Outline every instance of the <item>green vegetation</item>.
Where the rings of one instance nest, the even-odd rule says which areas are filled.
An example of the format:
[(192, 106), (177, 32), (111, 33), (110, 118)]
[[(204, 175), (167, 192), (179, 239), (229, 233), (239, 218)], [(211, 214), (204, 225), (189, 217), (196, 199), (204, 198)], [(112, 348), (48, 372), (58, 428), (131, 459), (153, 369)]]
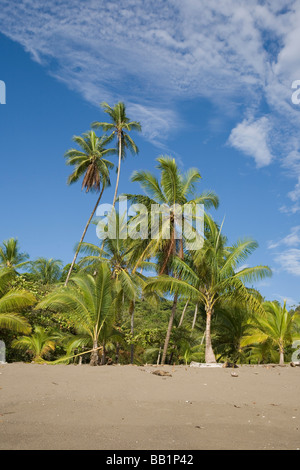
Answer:
[[(291, 361), (293, 341), (300, 339), (300, 306), (290, 311), (275, 301), (265, 301), (255, 288), (254, 283), (272, 274), (268, 266), (245, 267), (245, 263), (258, 246), (256, 241), (246, 238), (231, 244), (210, 212), (218, 209), (219, 199), (213, 191), (197, 192), (201, 177), (199, 170), (193, 167), (182, 173), (173, 158), (163, 155), (156, 160), (159, 177), (148, 171), (134, 171), (131, 181), (140, 183), (142, 194), (125, 194), (131, 204), (142, 204), (147, 210), (146, 217), (139, 212), (127, 220), (115, 211), (119, 184), (121, 164), (128, 148), (135, 155), (139, 149), (128, 133), (142, 130), (138, 122), (128, 120), (124, 103), (117, 103), (113, 108), (102, 102), (103, 111), (110, 117), (110, 122), (93, 122), (92, 127), (110, 133), (99, 136), (93, 130), (72, 138), (80, 149), (69, 149), (65, 155), (67, 165), (74, 167), (67, 184), (82, 180), (82, 189), (100, 194), (75, 250), (74, 261), (63, 267), (61, 260), (42, 258), (30, 260), (28, 254), (21, 252), (16, 237), (4, 241), (0, 247), (0, 339), (6, 343), (8, 361), (61, 362), (88, 362), (93, 366), (114, 363), (167, 363), (188, 364), (192, 361), (207, 362), (262, 363)], [(113, 164), (105, 158), (110, 154), (118, 157), (117, 175), (111, 212), (107, 220), (115, 224), (115, 238), (105, 238), (96, 245), (84, 242), (85, 235), (97, 209), (105, 190), (110, 184)], [(182, 227), (193, 229), (199, 217), (195, 210), (201, 203), (204, 207), (204, 237), (195, 234), (193, 248)], [(160, 216), (154, 237), (151, 207), (163, 207), (168, 218)], [(188, 217), (181, 209), (187, 202), (192, 211)], [(107, 148), (114, 139), (117, 148)]]

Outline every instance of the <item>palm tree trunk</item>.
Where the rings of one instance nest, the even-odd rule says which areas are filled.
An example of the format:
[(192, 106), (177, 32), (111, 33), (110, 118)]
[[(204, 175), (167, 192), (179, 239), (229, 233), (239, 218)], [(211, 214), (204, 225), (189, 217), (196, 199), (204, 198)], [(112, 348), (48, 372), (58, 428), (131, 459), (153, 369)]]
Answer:
[(284, 365), (284, 349), (282, 344), (281, 343), (279, 348), (280, 354), (280, 358), (279, 365), (282, 366)]
[(194, 316), (192, 326), (192, 330), (194, 329), (197, 317), (198, 311), (198, 303), (196, 303)]
[(177, 305), (177, 298), (178, 300), (177, 292), (174, 296), (173, 304), (171, 314), (169, 321), (167, 332), (165, 340), (162, 358), (161, 364), (164, 365), (166, 360), (167, 351), (171, 334), (173, 323), (176, 311)]
[(178, 327), (180, 327), (182, 325), (186, 311), (189, 303), (190, 299), (188, 299), (184, 307), (180, 320)]
[[(131, 301), (130, 306), (130, 311), (131, 329), (131, 334), (133, 340), (134, 334), (134, 318), (135, 302), (133, 301)], [(133, 364), (134, 360), (134, 344), (131, 344), (131, 364)]]
[(216, 359), (212, 348), (211, 339), (211, 323), (212, 309), (209, 304), (206, 308), (206, 337), (205, 358), (205, 362), (208, 363), (216, 363)]
[(162, 348), (160, 344), (159, 351), (157, 361), (157, 365), (161, 364), (160, 363), (161, 351)]
[(97, 366), (99, 363), (99, 356), (98, 349), (95, 348), (98, 348), (97, 340), (94, 340), (93, 343), (93, 348), (96, 350), (92, 351), (90, 359), (90, 365), (93, 366)]
[(88, 228), (96, 210), (102, 197), (105, 186), (103, 185), (101, 192), (94, 208), (90, 216), (86, 225), (83, 233), (77, 248), (71, 265), (68, 274), (64, 285), (67, 286), (74, 266), (82, 243), (86, 234)]
[(106, 361), (106, 356), (105, 341), (103, 341), (102, 346), (102, 352), (101, 365), (105, 365)]
[(122, 142), (121, 135), (118, 135), (119, 153), (118, 167), (116, 184), (115, 189), (115, 191), (113, 201), (113, 207), (115, 207), (115, 205), (117, 197), (119, 183), (120, 173), (121, 164), (122, 154)]

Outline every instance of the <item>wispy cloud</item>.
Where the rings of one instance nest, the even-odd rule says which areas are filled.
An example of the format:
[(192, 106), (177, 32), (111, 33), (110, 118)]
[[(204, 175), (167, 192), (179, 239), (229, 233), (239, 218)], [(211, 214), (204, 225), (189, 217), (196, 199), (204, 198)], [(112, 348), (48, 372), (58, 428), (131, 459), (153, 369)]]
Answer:
[(270, 249), (274, 249), (280, 246), (281, 245), (283, 245), (291, 247), (295, 247), (299, 245), (300, 245), (300, 225), (299, 225), (292, 228), (290, 233), (288, 235), (281, 239), (276, 242), (270, 241), (268, 245), (269, 250)]
[[(300, 149), (299, 127), (300, 123), (300, 108), (291, 103), (291, 82), (300, 78), (299, 46), (300, 38), (300, 0), (272, 0), (245, 2), (241, 0), (184, 0), (111, 0), (107, 2), (74, 0), (70, 1), (52, 0), (43, 3), (38, 0), (21, 0), (17, 2), (2, 0), (0, 13), (1, 31), (26, 49), (35, 61), (46, 67), (53, 76), (81, 94), (86, 100), (97, 105), (104, 100), (111, 103), (124, 98), (133, 115), (141, 120), (146, 138), (159, 145), (182, 124), (178, 110), (181, 100), (205, 97), (217, 105), (225, 117), (234, 110), (238, 121), (230, 135), (229, 142), (240, 151), (253, 157), (258, 168), (277, 160), (286, 169), (293, 169), (292, 176), (297, 179), (295, 188), (289, 192), (288, 198), (293, 207), (284, 206), (282, 210), (296, 212), (300, 199), (300, 170), (288, 156)], [(262, 103), (267, 111), (262, 112)]]
[(294, 249), (285, 250), (282, 252), (275, 255), (275, 260), (280, 266), (282, 270), (290, 274), (297, 275), (295, 276), (300, 276), (300, 249), (292, 248)]
[(281, 251), (274, 252), (274, 258), (275, 262), (279, 265), (280, 269), (293, 275), (300, 276), (300, 249), (297, 247), (300, 246), (300, 225), (292, 228), (289, 234), (283, 238), (275, 242), (271, 241), (268, 246), (269, 250), (274, 250), (281, 247)]

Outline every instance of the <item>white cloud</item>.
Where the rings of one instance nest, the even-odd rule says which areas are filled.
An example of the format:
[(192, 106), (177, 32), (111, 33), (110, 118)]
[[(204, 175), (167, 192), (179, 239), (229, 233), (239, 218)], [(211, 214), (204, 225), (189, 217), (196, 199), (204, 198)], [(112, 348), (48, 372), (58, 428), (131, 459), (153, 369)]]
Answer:
[(279, 265), (280, 265), (282, 270), (291, 274), (298, 276), (300, 276), (300, 249), (292, 248), (277, 254), (276, 253), (275, 260)]
[(246, 119), (235, 127), (231, 132), (229, 139), (229, 144), (248, 155), (254, 158), (258, 168), (269, 165), (273, 158), (269, 148), (269, 133), (271, 128), (269, 120), (265, 115), (259, 119), (255, 121), (251, 119)]
[[(97, 105), (104, 100), (113, 103), (120, 99), (125, 100), (130, 110), (137, 113), (143, 125), (145, 137), (154, 142), (159, 143), (182, 124), (177, 109), (180, 100), (206, 97), (218, 105), (222, 116), (239, 110), (240, 104), (245, 108), (244, 120), (233, 129), (230, 138), (232, 145), (254, 158), (258, 168), (270, 164), (274, 157), (284, 159), (287, 154), (300, 148), (299, 128), (300, 122), (300, 109), (291, 104), (291, 82), (300, 78), (299, 47), (300, 35), (300, 0), (272, 0), (245, 2), (241, 0), (184, 0), (111, 0), (107, 2), (88, 0), (57, 1), (23, 0), (16, 2), (1, 0), (0, 20), (2, 32), (25, 48), (37, 62), (46, 67), (53, 76), (81, 94), (88, 101)], [(268, 116), (261, 117), (260, 107), (262, 101), (269, 107)], [(289, 193), (292, 202), (299, 197), (299, 186)], [(288, 144), (293, 138), (293, 148)], [(293, 176), (300, 177), (300, 171)]]
[(272, 250), (276, 249), (280, 247), (289, 247), (283, 249), (279, 252), (274, 252), (274, 259), (276, 263), (280, 266), (280, 269), (291, 274), (296, 275), (300, 275), (300, 249), (296, 247), (300, 246), (300, 225), (293, 227), (288, 235), (276, 242), (269, 242), (268, 248)]
[(269, 250), (270, 249), (274, 249), (278, 247), (279, 246), (283, 245), (291, 247), (295, 247), (299, 245), (300, 245), (300, 225), (297, 226), (293, 227), (292, 227), (291, 231), (287, 236), (276, 242), (270, 241), (268, 245)]

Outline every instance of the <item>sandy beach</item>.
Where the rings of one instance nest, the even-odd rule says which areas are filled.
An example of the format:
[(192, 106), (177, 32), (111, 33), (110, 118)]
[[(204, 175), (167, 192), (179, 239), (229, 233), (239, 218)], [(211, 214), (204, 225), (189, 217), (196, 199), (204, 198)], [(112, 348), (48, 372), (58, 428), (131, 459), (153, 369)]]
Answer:
[(150, 366), (110, 366), (98, 367), (67, 365), (43, 365), (16, 363), (0, 365), (0, 449), (47, 449), (160, 450), (233, 449), (300, 449), (300, 404), (299, 400), (300, 368), (263, 366), (242, 366), (234, 370), (239, 377), (232, 377), (233, 369), (200, 369), (181, 366), (166, 366), (162, 369), (169, 372), (172, 376), (162, 377), (151, 373), (159, 368)]

